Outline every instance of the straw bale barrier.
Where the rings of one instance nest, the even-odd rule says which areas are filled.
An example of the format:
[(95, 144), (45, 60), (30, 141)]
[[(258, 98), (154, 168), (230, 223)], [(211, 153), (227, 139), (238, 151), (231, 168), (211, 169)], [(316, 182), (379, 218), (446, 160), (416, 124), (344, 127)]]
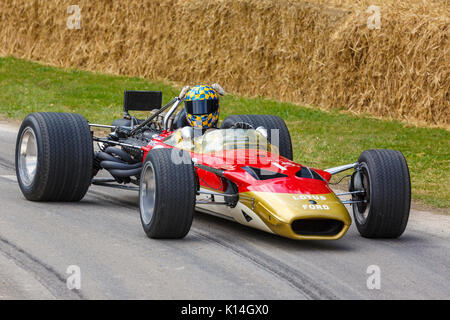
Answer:
[[(450, 124), (450, 74), (449, 30), (450, 8), (448, 0), (434, 1), (412, 0), (408, 1), (292, 0), (144, 0), (125, 1), (99, 0), (58, 1), (54, 0), (1, 0), (0, 5), (0, 54), (20, 57), (59, 66), (167, 80), (182, 84), (220, 82), (226, 90), (248, 96), (261, 96), (324, 108), (339, 108), (386, 118), (395, 118), (414, 124), (422, 124), (448, 128)], [(67, 24), (73, 13), (68, 13), (67, 7), (76, 3), (81, 10), (81, 29), (68, 29)], [(378, 5), (380, 9), (380, 29), (373, 28), (373, 12), (366, 12), (370, 5)]]

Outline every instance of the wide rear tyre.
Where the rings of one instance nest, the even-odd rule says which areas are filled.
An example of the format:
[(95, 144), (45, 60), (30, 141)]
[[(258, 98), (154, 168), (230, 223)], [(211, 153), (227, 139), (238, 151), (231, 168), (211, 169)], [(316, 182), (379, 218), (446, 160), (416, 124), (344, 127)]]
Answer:
[(33, 201), (53, 201), (70, 202), (82, 200), (91, 183), (93, 171), (93, 147), (92, 138), (88, 123), (80, 114), (60, 113), (34, 113), (27, 116), (22, 123), (17, 137), (15, 157), (16, 171), (17, 178), (20, 188), (26, 199)]
[(354, 195), (353, 200), (366, 201), (352, 205), (355, 223), (359, 232), (363, 237), (372, 238), (398, 238), (404, 231), (406, 227), (410, 211), (411, 193), (411, 186), (408, 166), (405, 158), (401, 152), (392, 150), (367, 150), (361, 154), (358, 161), (360, 169), (355, 171), (350, 182), (350, 191), (364, 191), (364, 193)]
[[(240, 122), (244, 122), (249, 124), (255, 129), (261, 126), (268, 130), (268, 141), (278, 147), (280, 155), (290, 160), (294, 159), (293, 158), (293, 153), (291, 139), (289, 131), (283, 119), (277, 116), (271, 115), (233, 115), (228, 117), (222, 122), (221, 127), (223, 129), (231, 128), (234, 124)], [(278, 141), (273, 134), (272, 129), (279, 130)]]
[(190, 157), (188, 153), (184, 151), (182, 158), (177, 153), (172, 159), (172, 152), (176, 153), (177, 151), (170, 149), (157, 149), (149, 151), (145, 159), (141, 175), (139, 196), (140, 210), (140, 215), (143, 228), (148, 237), (153, 238), (160, 238), (173, 239), (185, 237), (189, 231), (192, 223), (195, 208), (196, 198), (196, 186), (194, 168)]

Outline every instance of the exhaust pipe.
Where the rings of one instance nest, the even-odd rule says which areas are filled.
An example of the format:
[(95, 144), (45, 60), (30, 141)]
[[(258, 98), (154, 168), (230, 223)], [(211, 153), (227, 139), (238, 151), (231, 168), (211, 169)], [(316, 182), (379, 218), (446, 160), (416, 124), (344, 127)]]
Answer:
[(132, 176), (139, 176), (141, 172), (142, 168), (142, 163), (135, 161), (129, 154), (122, 150), (114, 147), (109, 147), (102, 151), (98, 152), (94, 155), (99, 161), (100, 167), (108, 171), (113, 177), (128, 178)]

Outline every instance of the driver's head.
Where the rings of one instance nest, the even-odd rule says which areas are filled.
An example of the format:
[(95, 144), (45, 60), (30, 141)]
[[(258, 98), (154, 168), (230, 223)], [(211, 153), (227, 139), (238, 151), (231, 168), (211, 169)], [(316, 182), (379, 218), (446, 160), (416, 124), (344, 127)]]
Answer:
[(186, 117), (190, 125), (195, 128), (204, 129), (215, 127), (219, 118), (219, 97), (215, 90), (212, 87), (204, 85), (196, 85), (186, 95), (185, 103)]

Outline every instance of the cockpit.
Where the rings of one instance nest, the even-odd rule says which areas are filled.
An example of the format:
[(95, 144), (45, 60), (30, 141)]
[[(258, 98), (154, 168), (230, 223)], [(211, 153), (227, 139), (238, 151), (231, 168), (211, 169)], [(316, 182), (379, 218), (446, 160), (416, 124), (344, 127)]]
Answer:
[(275, 146), (270, 144), (267, 139), (267, 130), (261, 127), (254, 129), (209, 129), (203, 134), (199, 131), (194, 130), (192, 127), (184, 127), (176, 131), (164, 140), (165, 143), (176, 148), (198, 153), (214, 153), (227, 150), (242, 149), (253, 149), (271, 152), (278, 152), (278, 148)]

